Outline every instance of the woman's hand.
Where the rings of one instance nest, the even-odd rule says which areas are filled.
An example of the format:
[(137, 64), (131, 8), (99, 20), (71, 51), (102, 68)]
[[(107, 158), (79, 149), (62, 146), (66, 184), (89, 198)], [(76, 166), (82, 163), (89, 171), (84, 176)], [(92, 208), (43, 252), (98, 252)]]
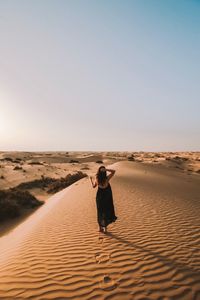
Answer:
[(106, 167), (106, 171), (108, 171), (114, 173), (116, 171), (112, 169), (107, 169)]
[(94, 183), (93, 181), (93, 177), (91, 176), (89, 176), (93, 187), (94, 189), (97, 185), (96, 180)]

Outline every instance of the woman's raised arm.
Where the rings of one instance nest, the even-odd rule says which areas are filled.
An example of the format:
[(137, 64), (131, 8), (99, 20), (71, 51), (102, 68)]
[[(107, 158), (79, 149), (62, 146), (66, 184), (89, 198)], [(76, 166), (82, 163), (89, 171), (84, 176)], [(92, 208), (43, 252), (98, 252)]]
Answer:
[(111, 172), (107, 177), (109, 181), (112, 177), (113, 177), (116, 171), (117, 170), (111, 169), (107, 169), (105, 170)]

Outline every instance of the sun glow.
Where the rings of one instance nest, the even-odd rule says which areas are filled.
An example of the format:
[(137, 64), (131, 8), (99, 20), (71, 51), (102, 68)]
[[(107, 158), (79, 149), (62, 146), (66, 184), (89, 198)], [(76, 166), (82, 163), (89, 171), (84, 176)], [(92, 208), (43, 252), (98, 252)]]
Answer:
[(8, 135), (14, 130), (13, 125), (13, 115), (7, 111), (7, 109), (1, 107), (0, 112), (0, 143), (3, 140), (7, 139)]
[(13, 107), (11, 107), (9, 103), (12, 103), (11, 99), (12, 99), (10, 94), (4, 91), (0, 90), (0, 143), (6, 140), (7, 140), (8, 136), (10, 136), (15, 129), (14, 122), (15, 116), (13, 113)]
[(6, 135), (6, 131), (8, 126), (8, 121), (7, 121), (5, 116), (0, 112), (0, 134), (3, 135), (4, 135), (4, 132)]

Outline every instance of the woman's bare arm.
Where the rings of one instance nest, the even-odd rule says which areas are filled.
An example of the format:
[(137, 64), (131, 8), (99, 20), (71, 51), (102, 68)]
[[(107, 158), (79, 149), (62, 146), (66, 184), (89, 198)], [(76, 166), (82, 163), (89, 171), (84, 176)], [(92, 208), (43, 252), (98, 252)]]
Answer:
[(90, 179), (93, 187), (94, 189), (97, 185), (97, 182), (96, 177), (94, 181), (93, 180), (92, 176), (90, 176)]
[(113, 177), (116, 171), (117, 170), (111, 169), (106, 169), (106, 171), (111, 172), (107, 177), (109, 181), (112, 177)]

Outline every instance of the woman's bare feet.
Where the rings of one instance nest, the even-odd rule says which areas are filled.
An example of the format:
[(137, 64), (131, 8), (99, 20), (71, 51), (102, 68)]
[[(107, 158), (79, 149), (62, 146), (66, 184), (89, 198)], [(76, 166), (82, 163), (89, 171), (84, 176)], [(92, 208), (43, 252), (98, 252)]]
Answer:
[(106, 233), (107, 233), (107, 226), (99, 226), (99, 232)]
[(104, 233), (104, 229), (101, 225), (99, 228), (99, 232), (100, 232)]

